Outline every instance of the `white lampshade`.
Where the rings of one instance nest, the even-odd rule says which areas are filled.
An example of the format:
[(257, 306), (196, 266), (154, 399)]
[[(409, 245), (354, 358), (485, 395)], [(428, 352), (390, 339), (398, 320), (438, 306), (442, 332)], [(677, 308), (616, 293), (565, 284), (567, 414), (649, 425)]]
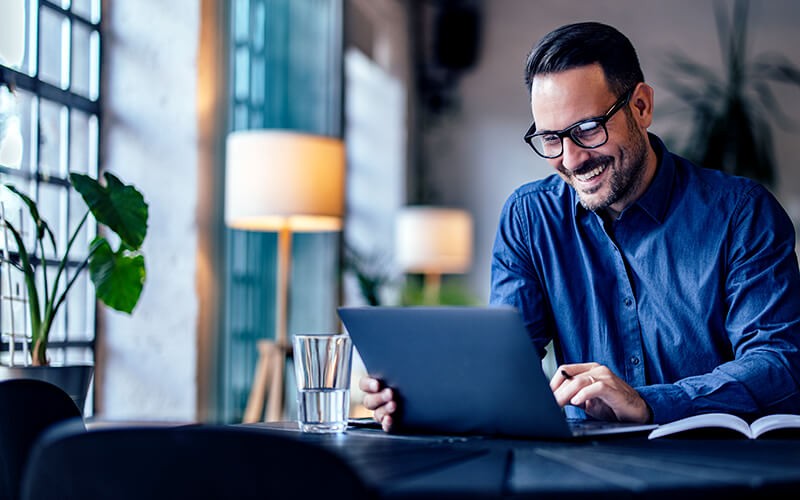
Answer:
[(471, 264), (472, 252), (472, 219), (469, 213), (463, 210), (436, 207), (415, 206), (402, 208), (396, 219), (396, 260), (403, 270), (410, 272), (444, 274), (466, 272)]
[(281, 130), (252, 130), (232, 132), (227, 138), (225, 219), (228, 226), (239, 229), (273, 231), (287, 228), (293, 231), (329, 231), (341, 229), (341, 218), (343, 211), (345, 155), (343, 143), (336, 139)]

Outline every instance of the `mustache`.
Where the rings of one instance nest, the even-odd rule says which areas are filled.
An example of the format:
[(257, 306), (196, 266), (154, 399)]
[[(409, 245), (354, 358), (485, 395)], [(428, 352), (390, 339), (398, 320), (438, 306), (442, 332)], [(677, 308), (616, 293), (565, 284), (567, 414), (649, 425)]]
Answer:
[(569, 178), (589, 172), (600, 166), (612, 163), (614, 158), (610, 156), (600, 156), (598, 157), (590, 158), (574, 169), (570, 170), (560, 165), (558, 167), (559, 172)]

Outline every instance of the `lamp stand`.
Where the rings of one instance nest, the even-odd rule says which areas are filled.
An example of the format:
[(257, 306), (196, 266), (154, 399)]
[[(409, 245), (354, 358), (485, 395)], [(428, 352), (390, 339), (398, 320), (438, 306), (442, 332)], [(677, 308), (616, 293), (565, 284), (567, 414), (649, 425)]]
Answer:
[[(289, 304), (289, 282), (291, 266), (291, 257), (292, 237), (290, 228), (286, 225), (278, 231), (277, 256), (277, 283), (275, 341), (261, 339), (258, 343), (259, 358), (253, 382), (242, 422), (247, 423), (259, 422), (263, 413), (264, 421), (271, 422), (282, 420), (284, 401), (284, 375), (287, 357), (291, 354), (291, 345), (288, 341), (287, 329)], [(264, 408), (264, 396), (268, 391), (268, 400)]]
[(441, 274), (439, 273), (429, 272), (424, 274), (423, 295), (423, 300), (425, 304), (431, 305), (438, 304), (440, 299), (441, 283)]

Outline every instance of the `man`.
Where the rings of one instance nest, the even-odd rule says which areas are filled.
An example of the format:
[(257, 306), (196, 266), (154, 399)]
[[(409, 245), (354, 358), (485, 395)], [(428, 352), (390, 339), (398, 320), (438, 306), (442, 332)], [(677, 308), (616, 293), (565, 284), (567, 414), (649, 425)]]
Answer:
[[(695, 414), (719, 411), (749, 416), (782, 412), (800, 412), (800, 283), (792, 222), (769, 192), (755, 182), (700, 168), (668, 151), (658, 137), (647, 132), (653, 117), (653, 89), (645, 82), (631, 41), (613, 28), (596, 22), (563, 26), (544, 37), (528, 56), (526, 75), (534, 121), (525, 136), (526, 142), (555, 169), (557, 175), (522, 186), (509, 198), (503, 209), (493, 250), (491, 304), (510, 304), (522, 312), (528, 331), (542, 356), (551, 339), (560, 365), (550, 383), (558, 404), (579, 407), (591, 417), (608, 420), (663, 423)], [(368, 393), (363, 402), (388, 431), (397, 406), (390, 388), (380, 389), (377, 379), (363, 378), (360, 386)]]

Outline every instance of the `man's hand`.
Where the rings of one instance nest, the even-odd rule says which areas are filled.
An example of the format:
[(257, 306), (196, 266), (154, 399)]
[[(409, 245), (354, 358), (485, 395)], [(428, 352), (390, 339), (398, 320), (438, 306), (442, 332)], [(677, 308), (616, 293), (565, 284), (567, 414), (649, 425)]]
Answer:
[(359, 380), (359, 388), (366, 393), (363, 399), (363, 403), (366, 408), (373, 411), (373, 417), (382, 427), (385, 432), (389, 432), (392, 425), (392, 418), (391, 414), (397, 409), (397, 403), (393, 399), (393, 394), (391, 388), (381, 388), (380, 382), (376, 379), (365, 376)]
[(602, 420), (647, 423), (652, 418), (649, 407), (636, 391), (605, 366), (594, 363), (560, 365), (550, 382), (550, 386), (554, 393), (556, 400), (561, 407), (570, 404), (580, 407), (590, 416)]

